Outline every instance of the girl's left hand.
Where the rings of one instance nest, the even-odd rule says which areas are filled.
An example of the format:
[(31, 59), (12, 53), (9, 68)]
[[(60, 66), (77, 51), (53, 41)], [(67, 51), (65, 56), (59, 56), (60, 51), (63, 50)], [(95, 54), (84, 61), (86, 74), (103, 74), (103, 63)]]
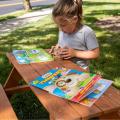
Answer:
[(75, 50), (71, 48), (62, 48), (60, 54), (60, 56), (64, 59), (69, 59), (73, 57), (75, 57)]

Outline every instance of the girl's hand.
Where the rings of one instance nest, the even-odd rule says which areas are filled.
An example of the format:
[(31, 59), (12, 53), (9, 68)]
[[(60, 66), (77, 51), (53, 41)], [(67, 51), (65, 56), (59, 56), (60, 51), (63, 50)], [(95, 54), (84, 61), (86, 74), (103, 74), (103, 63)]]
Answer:
[(61, 47), (57, 44), (56, 46), (52, 46), (50, 50), (49, 51), (50, 54), (54, 54), (56, 51), (57, 50)]
[(73, 57), (75, 57), (75, 50), (71, 48), (62, 48), (61, 51), (60, 56), (64, 59), (69, 59)]
[(55, 46), (52, 46), (50, 50), (49, 51), (50, 54), (53, 54), (54, 52)]
[(60, 49), (62, 48), (58, 45), (54, 46), (52, 46), (49, 52), (49, 53), (53, 55), (57, 58), (61, 58), (59, 52), (60, 54)]

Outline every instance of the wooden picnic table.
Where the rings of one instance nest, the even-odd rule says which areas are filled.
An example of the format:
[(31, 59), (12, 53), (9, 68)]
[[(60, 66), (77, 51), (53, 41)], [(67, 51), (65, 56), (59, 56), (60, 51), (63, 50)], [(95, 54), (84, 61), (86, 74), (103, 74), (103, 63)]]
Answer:
[[(7, 53), (7, 56), (10, 62), (13, 66), (13, 67), (9, 76), (8, 77), (4, 86), (5, 91), (8, 96), (10, 96), (15, 93), (28, 90), (32, 90), (34, 94), (39, 100), (44, 107), (46, 108), (49, 113), (50, 117), (50, 120), (74, 120), (87, 119), (95, 117), (104, 118), (109, 119), (107, 118), (120, 119), (118, 112), (120, 109), (120, 91), (112, 86), (110, 87), (109, 88), (92, 107), (88, 107), (75, 103), (69, 101), (56, 96), (52, 95), (45, 91), (29, 85), (29, 82), (33, 80), (37, 77), (45, 73), (49, 70), (57, 67), (59, 68), (63, 67), (80, 70), (81, 71), (83, 71), (83, 69), (78, 66), (70, 61), (68, 60), (64, 60), (56, 59), (55, 61), (38, 63), (26, 64), (18, 64), (18, 63), (12, 53)], [(26, 85), (19, 86), (18, 83), (19, 80), (24, 80), (26, 83)]]

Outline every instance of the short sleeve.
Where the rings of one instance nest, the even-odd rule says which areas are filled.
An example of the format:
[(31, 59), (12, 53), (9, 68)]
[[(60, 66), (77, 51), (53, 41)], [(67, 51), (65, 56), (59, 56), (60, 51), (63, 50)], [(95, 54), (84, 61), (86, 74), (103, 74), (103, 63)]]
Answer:
[(94, 49), (99, 47), (98, 40), (97, 42), (96, 36), (94, 32), (95, 31), (90, 31), (88, 35), (86, 36), (85, 41), (87, 49), (90, 50)]
[(59, 32), (58, 45), (61, 47), (65, 47), (66, 45), (66, 44), (64, 40), (64, 35), (62, 31), (59, 31)]

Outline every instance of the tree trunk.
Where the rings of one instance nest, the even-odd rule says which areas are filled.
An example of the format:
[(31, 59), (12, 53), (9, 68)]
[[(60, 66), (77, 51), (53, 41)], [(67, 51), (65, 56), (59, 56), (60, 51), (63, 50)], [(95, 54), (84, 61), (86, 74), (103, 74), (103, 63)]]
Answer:
[(30, 0), (23, 0), (24, 6), (25, 11), (28, 11), (32, 9), (32, 7), (30, 3)]

